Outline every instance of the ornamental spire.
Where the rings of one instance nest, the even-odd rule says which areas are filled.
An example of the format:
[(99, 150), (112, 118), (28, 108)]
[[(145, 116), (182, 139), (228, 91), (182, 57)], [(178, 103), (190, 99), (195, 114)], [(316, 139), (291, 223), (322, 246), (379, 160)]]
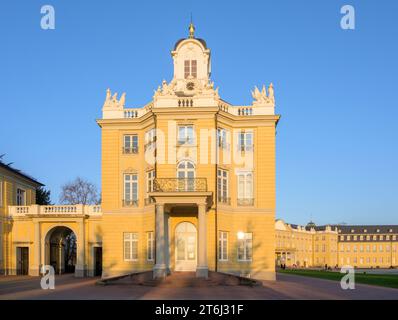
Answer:
[(192, 22), (192, 12), (191, 15), (191, 21), (189, 27), (189, 38), (194, 38), (194, 37), (195, 28)]

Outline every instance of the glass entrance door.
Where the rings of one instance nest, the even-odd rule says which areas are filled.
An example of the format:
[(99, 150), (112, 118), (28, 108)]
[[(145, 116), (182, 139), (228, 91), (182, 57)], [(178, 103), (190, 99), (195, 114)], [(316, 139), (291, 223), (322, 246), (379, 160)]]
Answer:
[(175, 234), (175, 271), (195, 271), (197, 263), (197, 234), (196, 227), (192, 223), (186, 222), (182, 222), (176, 227)]

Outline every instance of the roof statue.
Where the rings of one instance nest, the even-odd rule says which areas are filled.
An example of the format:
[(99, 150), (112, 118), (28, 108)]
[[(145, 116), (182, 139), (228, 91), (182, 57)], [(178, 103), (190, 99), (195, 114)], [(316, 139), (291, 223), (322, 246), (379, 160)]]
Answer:
[(252, 105), (264, 105), (273, 104), (274, 102), (274, 93), (273, 84), (271, 83), (268, 89), (268, 95), (264, 84), (261, 91), (260, 91), (256, 85), (254, 89), (251, 93), (254, 100)]
[(125, 101), (126, 93), (123, 93), (120, 98), (120, 100), (118, 100), (118, 94), (116, 91), (112, 96), (112, 93), (110, 89), (108, 88), (106, 91), (106, 96), (103, 107), (110, 108), (123, 108), (125, 105)]

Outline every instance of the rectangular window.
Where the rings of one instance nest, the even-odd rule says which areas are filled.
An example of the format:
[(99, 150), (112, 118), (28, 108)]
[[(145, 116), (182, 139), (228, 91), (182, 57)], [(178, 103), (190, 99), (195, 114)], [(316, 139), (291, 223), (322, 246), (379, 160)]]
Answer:
[(220, 169), (218, 169), (217, 172), (217, 188), (218, 198), (218, 202), (229, 204), (230, 204), (230, 202), (228, 196), (228, 171)]
[(147, 260), (150, 261), (154, 261), (154, 232), (150, 231), (152, 232), (147, 232)]
[(124, 174), (124, 200), (123, 202), (124, 206), (138, 206), (138, 175), (136, 174)]
[(191, 145), (194, 144), (194, 133), (193, 126), (191, 125), (187, 125), (185, 126), (179, 126), (178, 129), (178, 144), (180, 145), (187, 144)]
[(373, 245), (373, 252), (376, 252), (377, 250), (377, 246), (375, 245)]
[(253, 173), (251, 172), (241, 172), (237, 174), (238, 182), (238, 205), (254, 205), (253, 190)]
[(366, 252), (370, 252), (370, 245), (366, 245)]
[(238, 261), (251, 261), (252, 259), (252, 233), (238, 233)]
[(238, 150), (243, 151), (252, 151), (253, 149), (253, 133), (251, 132), (240, 132), (239, 135), (238, 146)]
[(225, 149), (229, 149), (228, 143), (227, 140), (228, 132), (227, 130), (222, 128), (218, 128), (217, 131), (217, 139), (218, 147)]
[(138, 260), (138, 233), (124, 233), (124, 260), (127, 261), (134, 261)]
[(154, 184), (155, 174), (155, 170), (152, 170), (147, 172), (147, 192), (153, 192), (154, 190)]
[(155, 145), (156, 138), (155, 133), (155, 129), (149, 129), (145, 134), (145, 144), (144, 148), (146, 152), (147, 149), (153, 149)]
[(128, 154), (137, 154), (138, 152), (138, 135), (134, 134), (136, 135), (124, 135), (123, 153)]
[(218, 255), (219, 257), (217, 258), (221, 261), (227, 261), (228, 259), (228, 232), (220, 231), (219, 234), (219, 238)]
[(16, 203), (18, 206), (22, 206), (26, 205), (26, 191), (22, 189), (18, 188), (17, 187), (16, 198)]
[(197, 60), (185, 60), (184, 63), (184, 77), (185, 79), (191, 76), (194, 78), (198, 77), (197, 76)]

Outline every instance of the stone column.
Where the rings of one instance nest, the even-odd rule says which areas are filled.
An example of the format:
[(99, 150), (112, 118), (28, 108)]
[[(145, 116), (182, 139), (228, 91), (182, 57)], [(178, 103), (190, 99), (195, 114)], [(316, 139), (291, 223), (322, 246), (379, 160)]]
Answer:
[(85, 275), (85, 230), (84, 219), (81, 219), (78, 224), (77, 246), (77, 257), (75, 275), (77, 277), (84, 277)]
[(198, 236), (198, 260), (196, 274), (197, 277), (201, 277), (208, 278), (207, 250), (207, 226), (206, 207), (206, 203), (198, 203), (198, 227), (199, 231)]
[(164, 204), (156, 204), (155, 209), (156, 207), (155, 218), (155, 232), (156, 252), (156, 256), (155, 265), (153, 269), (153, 278), (164, 278), (166, 275), (165, 252), (165, 228), (164, 224), (165, 220), (164, 213)]
[(36, 276), (40, 275), (41, 254), (41, 250), (40, 239), (41, 238), (40, 231), (40, 222), (36, 221), (34, 223), (34, 262), (31, 272), (30, 270), (30, 275), (32, 275)]

